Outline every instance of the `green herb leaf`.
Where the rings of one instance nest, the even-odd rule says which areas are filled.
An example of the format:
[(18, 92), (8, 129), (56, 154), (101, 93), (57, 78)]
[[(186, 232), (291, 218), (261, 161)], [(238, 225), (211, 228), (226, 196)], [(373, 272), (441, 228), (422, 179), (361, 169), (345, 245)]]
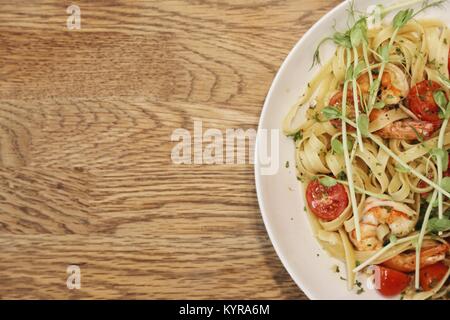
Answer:
[(420, 13), (429, 8), (434, 7), (438, 7), (445, 3), (446, 1), (447, 0), (431, 1), (425, 0), (427, 1), (423, 1), (423, 4), (421, 9), (416, 12), (415, 13), (413, 9), (409, 9), (401, 11), (394, 17), (393, 24), (394, 28), (401, 28), (405, 25), (413, 18)]
[(319, 64), (319, 65), (321, 64), (320, 51), (321, 46), (326, 42), (333, 39), (329, 37), (328, 37), (324, 39), (318, 44), (318, 45), (314, 53), (313, 58), (313, 62), (311, 66), (310, 71), (315, 65)]
[(447, 111), (448, 100), (445, 94), (442, 90), (438, 90), (433, 93), (433, 96), (434, 100), (439, 107), (441, 112), (441, 117), (444, 118), (446, 117), (448, 112)]
[(332, 120), (341, 118), (342, 116), (342, 115), (341, 111), (335, 108), (331, 107), (327, 107), (322, 110), (322, 112), (323, 116), (328, 120)]
[(368, 136), (369, 132), (369, 120), (366, 114), (361, 114), (358, 118), (357, 124), (358, 128), (363, 136)]
[(440, 110), (440, 117), (443, 119), (450, 119), (450, 102), (449, 102), (446, 107), (445, 111)]
[(387, 105), (383, 102), (381, 101), (376, 103), (375, 103), (373, 107), (376, 109), (382, 109)]
[(447, 78), (444, 74), (440, 73), (439, 76), (441, 81), (449, 88), (450, 88), (450, 79)]
[(342, 142), (337, 139), (333, 139), (331, 142), (331, 146), (334, 153), (338, 155), (343, 155), (344, 153), (344, 151)]
[(347, 176), (346, 172), (343, 171), (339, 173), (337, 177), (337, 179), (341, 181), (345, 181), (347, 180)]
[(372, 96), (376, 95), (381, 83), (381, 81), (378, 77), (377, 79), (375, 79), (370, 87), (369, 92), (370, 96)]
[(346, 74), (346, 80), (354, 79), (353, 78), (354, 72), (354, 68), (351, 64), (347, 69)]
[(319, 181), (323, 186), (328, 187), (332, 187), (336, 185), (337, 185), (337, 181), (334, 178), (326, 176), (324, 177), (319, 179)]
[(450, 192), (450, 177), (444, 177), (442, 181), (441, 186), (445, 191)]
[(394, 28), (401, 28), (405, 25), (413, 18), (414, 14), (414, 10), (412, 9), (408, 9), (398, 12), (397, 14), (394, 18), (393, 20), (393, 24)]
[(432, 233), (445, 232), (450, 230), (450, 219), (446, 218), (441, 219), (437, 218), (431, 218), (428, 223), (428, 227), (429, 231), (434, 232)]
[(447, 171), (449, 161), (448, 152), (442, 149), (438, 148), (435, 148), (430, 151), (430, 155), (434, 156), (437, 160), (437, 161), (441, 161), (442, 169), (443, 171)]
[(299, 141), (299, 140), (303, 139), (303, 133), (301, 130), (299, 131), (294, 134), (288, 136), (288, 137), (292, 137), (295, 142)]
[(442, 90), (438, 90), (433, 93), (433, 96), (435, 101), (440, 108), (445, 110), (446, 106), (447, 106), (448, 102), (447, 98), (445, 94)]
[(362, 37), (362, 41), (366, 43), (368, 42), (368, 32), (367, 17), (362, 17), (361, 19), (356, 22), (355, 26), (361, 30)]
[(333, 38), (332, 38), (335, 43), (336, 44), (343, 47), (348, 48), (352, 48), (352, 45), (350, 37), (348, 33), (344, 33), (336, 32), (333, 36)]
[(362, 60), (361, 63), (360, 61), (354, 70), (353, 76), (356, 78), (361, 74), (366, 67), (365, 63)]
[(389, 59), (389, 46), (387, 45), (385, 45), (381, 47), (379, 51), (379, 55), (380, 55), (383, 61), (387, 62)]
[[(334, 153), (338, 155), (343, 155), (344, 153), (343, 143), (339, 140), (336, 138), (331, 141), (331, 146)], [(347, 145), (349, 152), (352, 150), (353, 146), (353, 144), (351, 140), (347, 140)]]
[(356, 25), (351, 29), (350, 34), (351, 45), (354, 47), (358, 47), (360, 45), (364, 38), (363, 31), (358, 24), (354, 24)]

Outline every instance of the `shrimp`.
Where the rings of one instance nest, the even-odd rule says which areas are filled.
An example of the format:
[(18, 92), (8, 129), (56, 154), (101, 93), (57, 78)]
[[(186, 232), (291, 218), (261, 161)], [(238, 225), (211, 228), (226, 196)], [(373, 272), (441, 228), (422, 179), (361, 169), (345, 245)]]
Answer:
[[(425, 139), (430, 138), (439, 126), (438, 123), (409, 119), (395, 121), (382, 129), (376, 132), (376, 134), (383, 138), (388, 139), (417, 140), (420, 136)], [(392, 64), (388, 64), (381, 78), (381, 84), (380, 88), (381, 92), (381, 101), (385, 103), (387, 106), (397, 104), (408, 95), (409, 89), (407, 78), (400, 68)], [(367, 73), (359, 77), (358, 82), (362, 94), (367, 96), (370, 91), (369, 77)], [(370, 120), (373, 121), (388, 114), (386, 109), (381, 110), (373, 109), (370, 115)]]
[[(424, 241), (420, 256), (420, 267), (423, 268), (444, 260), (450, 248), (448, 244), (430, 240), (431, 241)], [(394, 269), (398, 271), (405, 272), (411, 272), (415, 271), (416, 263), (416, 255), (415, 251), (407, 251), (409, 252), (402, 253), (387, 261), (382, 264), (389, 268)]]
[(358, 250), (359, 251), (368, 251), (381, 249), (383, 245), (383, 241), (379, 240), (377, 236), (378, 225), (370, 223), (366, 221), (360, 222), (361, 236), (361, 240), (359, 241), (356, 240), (356, 232), (354, 229), (350, 234), (350, 238), (353, 243)]
[(350, 234), (350, 239), (358, 251), (368, 251), (377, 250), (383, 247), (385, 237), (390, 233), (398, 237), (402, 237), (407, 235), (414, 230), (418, 217), (417, 213), (406, 205), (391, 201), (382, 200), (371, 197), (366, 200), (362, 217), (360, 222), (361, 236), (361, 241), (356, 240), (356, 230), (352, 230)]
[[(410, 119), (404, 119), (389, 124), (375, 133), (385, 139), (396, 139), (409, 141), (413, 140), (417, 140), (422, 137), (426, 139), (430, 138), (433, 134), (440, 126), (439, 122), (432, 122)], [(397, 104), (408, 95), (409, 89), (408, 81), (404, 73), (400, 68), (393, 64), (387, 64), (381, 79), (380, 92), (381, 100), (387, 106)], [(368, 72), (359, 77), (357, 81), (363, 100), (367, 100), (371, 88)], [(353, 108), (354, 99), (352, 90), (348, 90), (347, 97), (347, 104), (352, 107), (347, 108), (347, 116), (350, 120), (355, 118), (355, 110)], [(378, 110), (373, 108), (370, 115), (370, 122), (387, 115), (387, 109)], [(339, 92), (332, 97), (329, 104), (332, 106), (341, 106), (343, 93)], [(331, 122), (334, 127), (340, 129), (342, 125), (341, 120), (332, 120)], [(360, 109), (362, 108), (361, 103), (358, 97), (358, 104)], [(354, 131), (354, 128), (348, 127), (348, 131)], [(374, 75), (375, 79), (380, 75)]]
[[(391, 123), (375, 133), (379, 136), (386, 139), (418, 140), (421, 136), (422, 138), (427, 139), (431, 137), (436, 130), (436, 126), (434, 123), (425, 121), (408, 119), (404, 119)], [(370, 121), (374, 121), (379, 118), (385, 116), (388, 112), (384, 110), (373, 109), (370, 115)]]
[[(387, 64), (381, 79), (381, 84), (380, 88), (381, 92), (381, 101), (388, 105), (394, 105), (399, 103), (402, 99), (406, 97), (409, 91), (409, 87), (407, 79), (405, 75), (401, 69), (393, 64)], [(367, 73), (366, 73), (359, 77), (357, 81), (362, 94), (367, 97), (370, 91), (370, 82), (369, 77)], [(373, 76), (376, 78), (379, 76), (375, 75)]]

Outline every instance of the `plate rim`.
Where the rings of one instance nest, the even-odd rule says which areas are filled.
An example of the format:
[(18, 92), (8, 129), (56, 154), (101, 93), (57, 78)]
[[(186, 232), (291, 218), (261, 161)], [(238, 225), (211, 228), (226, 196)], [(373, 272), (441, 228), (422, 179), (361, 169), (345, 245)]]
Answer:
[(296, 274), (288, 260), (282, 252), (281, 247), (276, 239), (274, 232), (268, 220), (269, 220), (268, 215), (262, 195), (260, 171), (261, 168), (259, 160), (259, 144), (261, 143), (260, 132), (269, 109), (268, 102), (274, 94), (276, 83), (280, 80), (281, 76), (289, 63), (293, 58), (295, 54), (306, 40), (308, 38), (319, 28), (323, 21), (327, 20), (331, 16), (332, 16), (343, 7), (347, 6), (351, 0), (344, 0), (325, 14), (306, 31), (292, 48), (284, 60), (273, 79), (269, 90), (265, 99), (258, 124), (256, 143), (254, 153), (254, 157), (255, 161), (254, 168), (255, 181), (257, 198), (260, 211), (266, 231), (277, 255), (283, 266), (295, 283), (310, 300), (319, 300), (319, 297), (315, 294), (313, 289), (306, 285), (299, 275)]

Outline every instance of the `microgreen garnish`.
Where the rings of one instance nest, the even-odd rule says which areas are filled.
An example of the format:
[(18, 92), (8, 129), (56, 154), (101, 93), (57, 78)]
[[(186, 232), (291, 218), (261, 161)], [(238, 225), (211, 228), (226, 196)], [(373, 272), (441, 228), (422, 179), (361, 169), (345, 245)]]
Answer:
[(351, 46), (353, 47), (357, 47), (363, 43), (367, 43), (368, 41), (368, 35), (367, 37), (368, 30), (367, 25), (367, 21), (366, 17), (361, 17), (350, 30), (350, 38)]
[(440, 90), (433, 92), (433, 97), (440, 110), (439, 114), (441, 119), (446, 119), (450, 118), (450, 104), (447, 98), (445, 93), (441, 90)]
[(326, 120), (330, 120), (339, 119), (342, 117), (342, 113), (337, 109), (332, 107), (327, 107), (322, 110), (322, 113)]
[(444, 2), (445, 4), (446, 0), (441, 0), (439, 1), (424, 1), (423, 4), (422, 8), (420, 9), (416, 12), (415, 13), (413, 9), (408, 9), (400, 11), (394, 18), (393, 23), (394, 28), (399, 28), (399, 29), (403, 27), (411, 20), (419, 14), (424, 11), (432, 7), (436, 7), (441, 6)]
[(367, 116), (368, 115), (362, 114), (359, 118), (357, 124), (360, 131), (362, 135), (366, 137), (368, 135), (369, 131), (369, 120)]
[(332, 187), (338, 184), (337, 180), (331, 177), (327, 176), (326, 176), (319, 179), (320, 184), (321, 184), (326, 187)]
[[(427, 229), (427, 223), (430, 222), (430, 228), (437, 232), (441, 232), (449, 228), (443, 217), (443, 196), (450, 198), (450, 178), (443, 177), (443, 172), (447, 170), (449, 161), (448, 152), (444, 149), (446, 129), (450, 116), (450, 104), (444, 92), (440, 91), (434, 93), (434, 98), (440, 110), (440, 116), (443, 120), (438, 139), (437, 146), (429, 151), (430, 158), (434, 158), (438, 168), (438, 176), (432, 180), (426, 176), (419, 170), (390, 149), (380, 137), (370, 133), (369, 128), (369, 116), (373, 109), (382, 109), (386, 107), (385, 102), (379, 101), (381, 80), (389, 63), (395, 63), (390, 59), (403, 59), (405, 65), (405, 54), (401, 49), (395, 48), (395, 44), (404, 40), (396, 38), (402, 29), (410, 23), (418, 14), (431, 7), (439, 6), (447, 1), (422, 1), (422, 6), (419, 10), (409, 9), (401, 10), (395, 16), (392, 22), (392, 34), (387, 40), (378, 45), (377, 51), (368, 48), (367, 24), (368, 18), (364, 16), (357, 17), (352, 3), (350, 10), (354, 23), (347, 31), (336, 31), (332, 36), (321, 41), (314, 55), (313, 66), (320, 62), (320, 47), (327, 41), (331, 41), (338, 46), (345, 49), (346, 62), (342, 92), (342, 103), (340, 107), (327, 107), (322, 110), (322, 118), (329, 120), (341, 119), (342, 123), (342, 137), (331, 139), (331, 148), (333, 153), (343, 157), (345, 162), (345, 171), (338, 175), (339, 182), (348, 185), (349, 195), (351, 201), (357, 241), (361, 239), (361, 233), (355, 193), (358, 187), (354, 185), (352, 164), (357, 146), (363, 152), (364, 145), (362, 137), (370, 139), (396, 163), (395, 171), (415, 176), (435, 189), (428, 199), (429, 203), (424, 218), (421, 232), (412, 239), (416, 246), (416, 258), (419, 258), (423, 239)], [(368, 102), (357, 81), (363, 72), (369, 75)], [(349, 150), (350, 143), (347, 133), (347, 126), (351, 126), (356, 129), (356, 135), (354, 141), (355, 146), (350, 157)], [(327, 176), (319, 178), (320, 183), (328, 187), (336, 185), (338, 181), (334, 178)], [(352, 121), (347, 118), (349, 104), (347, 100), (347, 95), (351, 95), (355, 116)], [(411, 126), (419, 141), (425, 146), (424, 137), (415, 127)], [(420, 1), (410, 1), (404, 4), (394, 5), (392, 10), (412, 5)], [(441, 74), (441, 82), (450, 89), (450, 80)], [(420, 263), (416, 260), (416, 287), (419, 287), (419, 276), (418, 272)], [(403, 243), (407, 238), (397, 239), (391, 235), (390, 243)], [(369, 50), (375, 57), (378, 62), (371, 65), (368, 53)], [(379, 17), (383, 18), (390, 9), (384, 10), (381, 6)], [(439, 214), (438, 220), (429, 219), (432, 211)], [(423, 53), (418, 52), (415, 59), (426, 58)], [(370, 263), (372, 258), (362, 264)], [(379, 75), (374, 79), (373, 74)], [(356, 271), (362, 269), (357, 266)], [(439, 208), (433, 211), (434, 206)]]
[(414, 10), (412, 9), (405, 9), (407, 10), (403, 10), (397, 13), (393, 20), (393, 24), (394, 28), (398, 28), (399, 29), (405, 26), (414, 16)]
[(319, 65), (321, 64), (320, 51), (321, 46), (325, 43), (330, 40), (330, 38), (326, 38), (322, 40), (321, 41), (318, 45), (314, 53), (313, 58), (313, 62), (310, 69), (312, 69), (315, 65)]
[(343, 33), (337, 32), (333, 35), (332, 39), (334, 43), (345, 48), (352, 48), (351, 38), (350, 37), (349, 32)]
[(387, 63), (389, 59), (389, 52), (390, 46), (386, 45), (382, 46), (381, 46), (379, 50), (379, 54), (383, 61)]
[(450, 192), (450, 177), (446, 177), (444, 178), (443, 178), (441, 183), (441, 187), (448, 192)]
[(342, 142), (335, 138), (331, 142), (331, 146), (334, 153), (338, 155), (343, 155), (344, 151), (343, 152), (343, 147)]
[[(331, 140), (331, 146), (334, 153), (341, 156), (344, 154), (344, 151), (342, 142), (336, 138), (335, 138)], [(353, 147), (353, 143), (349, 140), (348, 143), (348, 150), (350, 151)]]
[(449, 219), (445, 217), (441, 219), (437, 218), (433, 218), (428, 221), (428, 230), (433, 233), (445, 232), (450, 230), (450, 219)]
[(387, 105), (383, 102), (382, 101), (375, 103), (373, 107), (373, 108), (378, 109), (382, 109)]
[(439, 76), (440, 80), (449, 88), (450, 88), (450, 81), (444, 74), (440, 73)]
[(448, 153), (447, 151), (442, 149), (443, 148), (435, 148), (430, 151), (430, 155), (434, 156), (436, 159), (436, 160), (441, 162), (442, 168), (445, 168), (445, 170), (447, 169), (449, 161)]

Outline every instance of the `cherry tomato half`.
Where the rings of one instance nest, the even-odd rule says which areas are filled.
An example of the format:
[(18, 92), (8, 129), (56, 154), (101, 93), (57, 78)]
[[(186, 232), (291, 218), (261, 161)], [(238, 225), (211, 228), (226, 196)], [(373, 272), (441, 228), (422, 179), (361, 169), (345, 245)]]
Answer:
[(432, 290), (439, 282), (443, 279), (447, 272), (449, 267), (444, 264), (441, 262), (421, 269), (420, 272), (420, 283), (423, 290), (426, 291)]
[(443, 88), (436, 82), (429, 80), (424, 80), (413, 87), (410, 91), (407, 98), (410, 110), (420, 119), (425, 121), (434, 122), (438, 123), (440, 126), (439, 108), (434, 99), (433, 93)]
[(319, 218), (326, 221), (332, 221), (339, 217), (348, 205), (349, 202), (347, 193), (345, 188), (342, 184), (337, 184), (332, 187), (327, 187), (321, 184), (318, 180), (313, 180), (308, 186), (306, 192), (306, 197), (308, 205), (311, 211)]
[(407, 274), (391, 269), (379, 266), (378, 266), (375, 274), (376, 274), (377, 279), (376, 279), (378, 287), (378, 291), (384, 296), (389, 297), (395, 296), (399, 294), (404, 291), (409, 284), (411, 279)]

